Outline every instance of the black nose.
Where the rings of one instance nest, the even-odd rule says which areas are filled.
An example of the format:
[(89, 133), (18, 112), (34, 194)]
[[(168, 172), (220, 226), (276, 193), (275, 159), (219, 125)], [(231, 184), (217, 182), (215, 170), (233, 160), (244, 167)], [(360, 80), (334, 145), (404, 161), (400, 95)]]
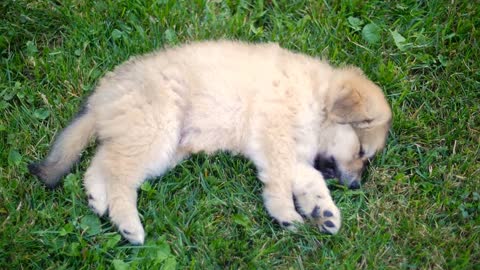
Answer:
[(360, 187), (360, 186), (359, 182), (355, 181), (351, 183), (350, 182), (349, 189), (359, 189)]

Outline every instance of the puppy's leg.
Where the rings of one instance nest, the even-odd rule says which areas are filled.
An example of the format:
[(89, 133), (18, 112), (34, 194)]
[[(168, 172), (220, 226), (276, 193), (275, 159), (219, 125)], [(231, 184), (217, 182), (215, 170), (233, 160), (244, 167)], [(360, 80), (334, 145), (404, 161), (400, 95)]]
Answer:
[(107, 190), (106, 183), (105, 174), (102, 169), (101, 163), (103, 159), (104, 151), (102, 147), (100, 146), (84, 176), (84, 185), (87, 195), (88, 199), (88, 203), (92, 210), (100, 216), (104, 215), (108, 207), (107, 200)]
[(312, 167), (306, 164), (298, 164), (297, 171), (293, 188), (293, 191), (299, 211), (304, 215), (314, 220), (321, 231), (331, 234), (337, 233), (341, 226), (341, 215), (339, 210), (332, 199), (328, 188), (324, 179), (320, 173)]
[[(116, 225), (121, 233), (127, 240), (133, 244), (143, 244), (144, 240), (145, 234), (139, 215), (137, 208), (137, 189), (147, 177), (158, 175), (164, 172), (169, 166), (173, 166), (172, 162), (176, 162), (180, 160), (175, 154), (166, 153), (167, 148), (152, 147), (142, 153), (137, 146), (125, 151), (109, 151), (105, 156), (102, 169), (106, 174), (106, 185), (108, 210), (111, 221)], [(155, 153), (158, 159), (151, 163), (151, 158)], [(163, 155), (158, 155), (158, 151), (163, 151)]]
[(295, 206), (293, 200), (293, 182), (295, 175), (296, 152), (293, 138), (284, 127), (282, 123), (283, 119), (279, 118), (277, 119), (272, 119), (262, 126), (266, 129), (261, 132), (257, 142), (259, 147), (252, 153), (248, 155), (256, 165), (259, 172), (258, 178), (264, 183), (263, 196), (265, 206), (270, 215), (279, 222), (279, 224), (288, 229), (295, 229), (295, 223), (304, 223), (301, 215), (295, 210)]
[[(137, 188), (143, 180), (139, 175), (134, 172), (117, 171), (111, 174), (108, 183), (108, 195), (109, 215), (112, 222), (116, 225), (123, 236), (132, 244), (143, 244), (145, 235), (144, 229), (140, 220), (136, 204), (137, 200)], [(122, 163), (123, 166), (128, 164)], [(111, 168), (114, 169), (121, 169), (119, 168)]]

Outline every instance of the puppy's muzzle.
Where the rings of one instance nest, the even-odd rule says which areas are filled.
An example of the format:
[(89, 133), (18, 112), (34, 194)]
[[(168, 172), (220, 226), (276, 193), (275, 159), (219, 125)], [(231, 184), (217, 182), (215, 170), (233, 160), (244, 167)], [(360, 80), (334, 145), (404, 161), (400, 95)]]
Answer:
[(338, 179), (340, 183), (346, 185), (350, 189), (359, 189), (360, 187), (361, 176), (364, 169), (367, 164), (365, 162), (362, 169), (358, 175), (353, 173), (340, 170), (334, 157), (326, 157), (321, 155), (317, 155), (314, 162), (314, 167), (319, 171), (320, 171), (325, 179), (334, 179), (334, 178)]

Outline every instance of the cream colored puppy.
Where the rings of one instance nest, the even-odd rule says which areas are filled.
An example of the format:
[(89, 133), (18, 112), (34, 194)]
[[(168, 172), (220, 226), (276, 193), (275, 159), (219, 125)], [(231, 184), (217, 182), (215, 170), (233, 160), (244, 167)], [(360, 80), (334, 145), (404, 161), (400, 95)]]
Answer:
[[(366, 78), (357, 67), (335, 68), (317, 59), (285, 50), (274, 44), (250, 44), (228, 41), (194, 43), (134, 58), (121, 65), (101, 79), (95, 91), (87, 100), (84, 108), (57, 138), (45, 160), (29, 166), (31, 172), (43, 180), (47, 186), (54, 187), (78, 159), (81, 152), (93, 136), (99, 140), (98, 149), (84, 177), (84, 184), (90, 205), (100, 216), (107, 212), (124, 237), (134, 244), (143, 244), (144, 232), (136, 207), (137, 189), (145, 179), (161, 175), (190, 154), (202, 151), (210, 153), (220, 150), (226, 150), (244, 155), (253, 161), (258, 170), (258, 178), (264, 183), (263, 196), (267, 212), (284, 227), (294, 228), (294, 224), (304, 222), (301, 214), (314, 220), (322, 231), (336, 234), (341, 225), (341, 215), (330, 195), (322, 174), (313, 167), (317, 154), (333, 162), (334, 168), (330, 168), (342, 182), (354, 188), (358, 187), (364, 161), (373, 156), (384, 144), (391, 117), (390, 109), (380, 88)], [(299, 212), (295, 210), (294, 195)]]

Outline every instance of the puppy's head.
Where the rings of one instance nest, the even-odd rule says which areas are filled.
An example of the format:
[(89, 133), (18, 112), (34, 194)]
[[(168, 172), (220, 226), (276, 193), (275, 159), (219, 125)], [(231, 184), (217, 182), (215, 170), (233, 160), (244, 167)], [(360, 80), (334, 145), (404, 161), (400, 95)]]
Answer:
[(390, 107), (381, 89), (364, 75), (362, 71), (355, 67), (337, 69), (330, 83), (327, 107), (327, 111), (329, 120), (334, 123), (351, 125), (354, 129), (360, 141), (365, 156), (370, 158), (384, 147), (391, 122), (392, 114)]
[(341, 184), (345, 185), (352, 189), (356, 189), (360, 187), (361, 176), (369, 159), (365, 155), (355, 130), (349, 125), (337, 124), (333, 124), (325, 130), (322, 142), (320, 146), (320, 150), (315, 159), (314, 165), (316, 169), (320, 171), (326, 179), (337, 178)]
[[(337, 143), (343, 143), (338, 141), (338, 138), (344, 138), (345, 143), (351, 146), (343, 146), (346, 150), (338, 148), (331, 149), (332, 152), (327, 155), (321, 155), (318, 164), (331, 163), (333, 158), (340, 175), (341, 181), (353, 188), (359, 187), (361, 172), (366, 162), (384, 147), (390, 126), (392, 117), (392, 113), (389, 105), (381, 89), (374, 83), (365, 76), (361, 70), (355, 67), (348, 67), (336, 69), (329, 83), (326, 106), (327, 116), (327, 121), (334, 125), (339, 125), (338, 131), (334, 132), (338, 136)], [(350, 136), (344, 135), (353, 132), (356, 139), (351, 139)], [(345, 125), (350, 126), (352, 130), (342, 127)], [(348, 156), (343, 151), (350, 153), (350, 158), (345, 158)], [(356, 140), (356, 143), (350, 142)]]

